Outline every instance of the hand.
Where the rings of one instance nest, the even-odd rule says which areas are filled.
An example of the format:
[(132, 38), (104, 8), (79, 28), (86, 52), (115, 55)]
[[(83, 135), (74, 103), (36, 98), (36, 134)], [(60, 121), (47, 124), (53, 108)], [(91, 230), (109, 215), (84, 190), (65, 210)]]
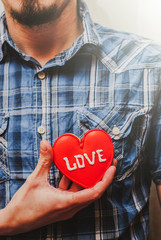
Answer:
[[(13, 235), (28, 231), (59, 221), (65, 220), (70, 218), (74, 215), (80, 210), (99, 198), (112, 182), (116, 169), (115, 164), (108, 169), (105, 174), (102, 180), (98, 183), (92, 188), (88, 189), (81, 189), (81, 187), (74, 183), (69, 187), (70, 181), (64, 176), (60, 182), (58, 190), (51, 186), (48, 182), (48, 174), (51, 167), (52, 162), (53, 158), (52, 153), (52, 148), (50, 144), (46, 141), (42, 141), (40, 147), (40, 157), (37, 165), (34, 171), (27, 179), (23, 186), (18, 190), (9, 203), (6, 208), (0, 211), (0, 235)], [(2, 216), (5, 224), (1, 224), (2, 220)]]

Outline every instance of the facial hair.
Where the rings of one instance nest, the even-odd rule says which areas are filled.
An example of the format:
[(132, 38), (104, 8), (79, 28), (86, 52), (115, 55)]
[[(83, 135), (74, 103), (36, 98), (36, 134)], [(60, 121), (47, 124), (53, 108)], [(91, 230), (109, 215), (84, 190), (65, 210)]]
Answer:
[(67, 0), (58, 8), (57, 4), (52, 4), (51, 6), (47, 7), (40, 7), (39, 3), (35, 0), (24, 0), (22, 4), (22, 6), (21, 11), (17, 11), (13, 9), (10, 10), (10, 14), (13, 19), (17, 20), (20, 24), (30, 27), (39, 26), (50, 22), (59, 18), (63, 11), (70, 1), (71, 0)]

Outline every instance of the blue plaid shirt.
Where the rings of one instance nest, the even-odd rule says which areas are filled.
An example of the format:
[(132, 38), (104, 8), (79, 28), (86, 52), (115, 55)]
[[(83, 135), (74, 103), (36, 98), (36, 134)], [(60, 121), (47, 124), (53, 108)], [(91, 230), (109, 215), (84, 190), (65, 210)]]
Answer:
[[(161, 102), (160, 98), (161, 78), (161, 47), (157, 46), (150, 41), (134, 35), (120, 32), (105, 28), (93, 23), (91, 19), (87, 8), (84, 2), (80, 0), (80, 14), (84, 28), (84, 33), (73, 43), (72, 47), (54, 57), (43, 67), (34, 59), (19, 51), (13, 42), (8, 33), (4, 15), (2, 15), (0, 25), (0, 208), (5, 207), (15, 193), (21, 186), (34, 169), (38, 161), (41, 140), (46, 138), (52, 145), (59, 135), (70, 132), (81, 138), (88, 129), (101, 128), (108, 132), (113, 140), (115, 151), (115, 157), (118, 161), (117, 171), (113, 182), (101, 199), (80, 212), (70, 220), (58, 223), (27, 233), (3, 239), (10, 240), (82, 240), (133, 239), (141, 240), (146, 239), (149, 229), (148, 207), (151, 179), (157, 184), (161, 184)], [(59, 172), (53, 164), (49, 177), (49, 182), (57, 188), (60, 178)]]

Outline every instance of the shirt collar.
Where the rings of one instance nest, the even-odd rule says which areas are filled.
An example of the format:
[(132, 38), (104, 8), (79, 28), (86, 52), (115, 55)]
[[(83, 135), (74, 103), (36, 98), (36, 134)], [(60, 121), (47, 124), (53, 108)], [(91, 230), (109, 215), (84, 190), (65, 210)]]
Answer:
[(84, 44), (88, 43), (96, 45), (101, 45), (102, 43), (100, 38), (98, 34), (94, 23), (91, 18), (88, 8), (86, 4), (83, 0), (78, 0), (79, 5), (80, 9), (79, 12), (80, 10), (80, 16), (82, 19), (84, 30), (83, 36), (84, 40)]
[(19, 50), (12, 40), (9, 34), (6, 21), (5, 14), (3, 11), (0, 18), (0, 61), (2, 61), (3, 57), (7, 54), (8, 48), (3, 46), (7, 43), (18, 52), (19, 52)]
[(7, 38), (7, 34), (5, 21), (5, 17), (4, 12), (3, 12), (0, 19), (0, 62), (3, 58), (3, 50), (2, 49), (3, 45)]
[[(84, 0), (78, 0), (79, 12), (79, 16), (81, 17), (84, 29), (84, 31), (82, 35), (73, 43), (72, 47), (64, 52), (65, 56), (66, 54), (65, 60), (69, 60), (80, 48), (86, 44), (91, 44), (96, 46), (100, 46), (101, 44), (101, 40), (99, 36), (95, 27), (95, 25), (92, 20), (87, 6)], [(3, 48), (4, 44), (6, 43), (14, 49), (20, 54), (28, 61), (30, 57), (25, 55), (23, 52), (22, 54), (16, 45), (15, 45), (10, 36), (8, 30), (6, 22), (5, 13), (3, 12), (0, 18), (0, 62), (7, 53), (7, 47)], [(61, 60), (61, 65), (63, 65), (62, 61)]]

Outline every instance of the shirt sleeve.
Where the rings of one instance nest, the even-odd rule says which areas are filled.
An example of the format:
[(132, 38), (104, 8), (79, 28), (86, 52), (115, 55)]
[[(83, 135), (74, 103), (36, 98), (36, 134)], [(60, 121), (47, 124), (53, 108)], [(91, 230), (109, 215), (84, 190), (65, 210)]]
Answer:
[[(149, 162), (151, 176), (155, 184), (160, 185), (161, 183), (161, 84), (159, 79), (158, 90), (156, 95), (155, 93), (155, 99), (156, 99), (153, 110), (152, 111), (152, 117), (151, 121), (150, 132), (148, 140), (148, 151), (147, 149)], [(160, 72), (160, 79), (161, 77), (161, 70)]]

